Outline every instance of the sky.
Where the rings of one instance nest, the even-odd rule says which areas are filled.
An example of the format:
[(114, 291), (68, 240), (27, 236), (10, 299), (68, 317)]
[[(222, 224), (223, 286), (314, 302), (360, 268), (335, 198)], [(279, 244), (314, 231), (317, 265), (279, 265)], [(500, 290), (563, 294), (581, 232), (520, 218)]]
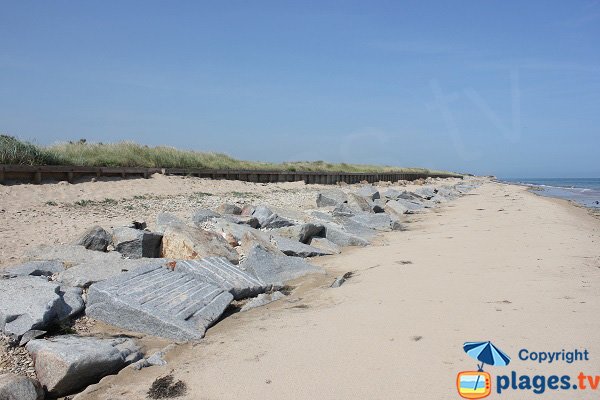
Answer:
[(0, 132), (44, 145), (83, 138), (93, 142), (135, 141), (146, 145), (167, 145), (185, 149), (222, 152), (246, 160), (277, 161), (313, 160), (423, 167), (508, 177), (600, 177), (600, 1), (213, 1), (0, 1)]

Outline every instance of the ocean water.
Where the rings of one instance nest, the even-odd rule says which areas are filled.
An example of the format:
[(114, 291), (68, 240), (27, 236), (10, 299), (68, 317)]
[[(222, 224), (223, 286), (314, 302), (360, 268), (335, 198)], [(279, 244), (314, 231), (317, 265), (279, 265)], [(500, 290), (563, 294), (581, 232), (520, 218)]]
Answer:
[(534, 193), (545, 196), (560, 198), (571, 200), (588, 207), (600, 208), (600, 178), (511, 178), (507, 179), (501, 179), (502, 181), (522, 184), (540, 188)]

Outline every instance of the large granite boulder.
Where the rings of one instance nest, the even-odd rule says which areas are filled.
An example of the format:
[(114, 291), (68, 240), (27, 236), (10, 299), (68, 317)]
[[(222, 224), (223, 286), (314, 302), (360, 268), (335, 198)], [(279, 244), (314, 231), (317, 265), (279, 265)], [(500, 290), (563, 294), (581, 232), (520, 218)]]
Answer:
[(375, 200), (380, 198), (380, 194), (378, 190), (374, 186), (370, 185), (364, 185), (356, 191), (356, 194), (362, 197), (366, 198), (370, 200)]
[(287, 281), (289, 281), (311, 273), (325, 273), (322, 269), (307, 263), (304, 259), (296, 257), (286, 257), (282, 252), (277, 253), (260, 243), (249, 244), (245, 252), (245, 259), (240, 267), (246, 271), (251, 273), (265, 284), (280, 285)]
[[(61, 287), (57, 283), (49, 282), (44, 278), (29, 276), (23, 276), (7, 279), (0, 279), (0, 330), (16, 342), (26, 333), (31, 330), (44, 330), (76, 313), (81, 311), (82, 304), (81, 295), (71, 290), (61, 291)], [(68, 297), (67, 302), (64, 296)]]
[(225, 203), (218, 207), (217, 211), (222, 214), (239, 215), (241, 214), (242, 210), (243, 209), (238, 206), (233, 204)]
[(334, 208), (332, 212), (332, 215), (336, 217), (350, 217), (354, 216), (357, 212), (361, 212), (358, 210), (350, 206), (349, 204), (345, 203), (341, 203)]
[(332, 254), (338, 254), (342, 252), (339, 246), (326, 238), (318, 237), (313, 237), (310, 243), (311, 246), (322, 250)]
[(197, 259), (214, 256), (225, 258), (236, 265), (240, 259), (236, 252), (222, 236), (214, 232), (186, 226), (170, 226), (164, 232), (161, 253), (161, 257), (176, 259)]
[(251, 227), (252, 228), (257, 228), (260, 226), (259, 222), (257, 218), (253, 216), (233, 215), (226, 215), (225, 214), (224, 219), (233, 223), (243, 225), (247, 225)]
[(396, 200), (391, 200), (387, 202), (385, 207), (385, 211), (390, 214), (398, 217), (402, 216), (407, 213), (408, 213), (409, 209), (404, 205), (400, 202)]
[(300, 257), (304, 258), (309, 257), (328, 255), (334, 254), (329, 251), (314, 247), (292, 239), (286, 238), (279, 236), (274, 236), (272, 239), (272, 243), (282, 252), (287, 256)]
[(264, 284), (251, 275), (240, 269), (223, 258), (215, 257), (208, 257), (200, 260), (181, 260), (173, 262), (175, 265), (175, 271), (192, 275), (205, 282), (211, 283), (232, 294), (236, 300), (249, 297), (252, 297), (269, 290), (270, 286)]
[(348, 206), (352, 209), (359, 212), (372, 212), (372, 208), (371, 205), (372, 201), (351, 192), (348, 196)]
[(252, 216), (256, 218), (261, 228), (267, 228), (271, 229), (294, 225), (292, 221), (282, 217), (275, 213), (269, 208), (263, 205), (262, 205), (255, 208), (252, 214)]
[(160, 250), (163, 234), (150, 232), (143, 230), (139, 230), (126, 227), (118, 227), (113, 230), (113, 244), (116, 250), (124, 256), (128, 258), (155, 258), (160, 256)]
[(173, 214), (166, 212), (162, 212), (157, 215), (156, 220), (156, 227), (155, 231), (159, 233), (163, 233), (167, 228), (172, 227), (177, 227), (186, 226), (186, 223)]
[(430, 186), (425, 186), (415, 189), (415, 193), (428, 200), (429, 200), (435, 196), (437, 192), (437, 188)]
[(275, 229), (273, 231), (276, 235), (281, 236), (295, 240), (306, 244), (310, 242), (313, 237), (325, 237), (325, 228), (322, 224), (316, 223), (304, 223), (304, 224)]
[(10, 277), (11, 276), (25, 276), (29, 275), (34, 276), (51, 276), (65, 270), (64, 264), (57, 260), (44, 261), (31, 261), (21, 264), (9, 267), (0, 272), (0, 276)]
[(354, 222), (364, 226), (370, 229), (380, 231), (391, 231), (395, 228), (399, 229), (398, 225), (393, 222), (395, 222), (388, 214), (382, 213), (375, 214), (367, 213), (360, 213), (350, 218), (350, 220)]
[(386, 200), (382, 199), (377, 199), (370, 203), (372, 212), (375, 213), (384, 213), (385, 211), (385, 206), (387, 202)]
[(422, 210), (425, 206), (422, 201), (414, 200), (409, 200), (402, 198), (398, 198), (395, 202), (400, 204), (406, 209), (405, 213), (410, 214), (416, 213)]
[(212, 219), (221, 217), (221, 214), (218, 213), (208, 209), (197, 209), (192, 215), (191, 219), (194, 224), (198, 227), (202, 227), (202, 224)]
[(28, 260), (53, 261), (53, 260), (62, 262), (64, 266), (68, 268), (72, 266), (88, 262), (104, 262), (121, 259), (121, 254), (114, 252), (107, 253), (89, 250), (80, 245), (41, 245), (32, 248), (25, 252), (25, 256)]
[(331, 206), (335, 207), (339, 204), (348, 202), (348, 198), (346, 194), (342, 191), (338, 189), (332, 189), (318, 193), (316, 201), (317, 207), (326, 207)]
[(26, 346), (33, 359), (37, 377), (50, 396), (55, 397), (62, 396), (74, 393), (91, 384), (96, 383), (104, 376), (116, 373), (125, 366), (143, 357), (133, 340), (125, 338), (105, 339), (67, 335), (55, 337), (51, 339), (32, 340)]
[(218, 320), (233, 299), (232, 294), (213, 284), (205, 281), (192, 274), (177, 271), (157, 265), (148, 265), (89, 286), (88, 305), (85, 314), (121, 328), (179, 341), (196, 340), (202, 338), (207, 328)]
[(101, 251), (106, 251), (108, 246), (111, 242), (111, 235), (105, 230), (99, 226), (94, 226), (82, 234), (82, 235), (75, 243), (76, 245), (80, 245), (90, 250)]
[(10, 373), (5, 374), (0, 374), (0, 400), (43, 400), (45, 396), (44, 391), (39, 383), (31, 378)]

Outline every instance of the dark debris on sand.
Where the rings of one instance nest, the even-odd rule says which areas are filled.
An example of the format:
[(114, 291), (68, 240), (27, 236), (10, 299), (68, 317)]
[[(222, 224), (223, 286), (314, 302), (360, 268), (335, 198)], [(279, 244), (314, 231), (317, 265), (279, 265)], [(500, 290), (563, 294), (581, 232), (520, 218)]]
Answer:
[(186, 394), (187, 390), (187, 385), (183, 381), (179, 380), (175, 383), (173, 375), (167, 375), (156, 379), (152, 384), (148, 392), (148, 398), (153, 399), (159, 399), (174, 398), (182, 396)]

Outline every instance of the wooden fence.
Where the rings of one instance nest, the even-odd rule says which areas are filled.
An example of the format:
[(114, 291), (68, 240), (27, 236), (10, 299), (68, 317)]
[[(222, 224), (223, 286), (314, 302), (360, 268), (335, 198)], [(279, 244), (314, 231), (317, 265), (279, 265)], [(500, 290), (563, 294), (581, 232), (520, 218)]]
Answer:
[(339, 182), (345, 182), (349, 184), (357, 183), (364, 181), (371, 183), (383, 181), (413, 180), (430, 177), (462, 177), (461, 175), (447, 174), (430, 174), (414, 172), (358, 173), (328, 172), (296, 171), (242, 170), (216, 170), (165, 168), (102, 167), (53, 166), (0, 165), (0, 185), (8, 182), (21, 183), (27, 183), (31, 182), (39, 184), (45, 181), (55, 180), (73, 182), (77, 178), (87, 176), (98, 177), (147, 178), (156, 173), (171, 175), (194, 176), (203, 178), (246, 181), (260, 183), (304, 181), (308, 184), (335, 184)]

